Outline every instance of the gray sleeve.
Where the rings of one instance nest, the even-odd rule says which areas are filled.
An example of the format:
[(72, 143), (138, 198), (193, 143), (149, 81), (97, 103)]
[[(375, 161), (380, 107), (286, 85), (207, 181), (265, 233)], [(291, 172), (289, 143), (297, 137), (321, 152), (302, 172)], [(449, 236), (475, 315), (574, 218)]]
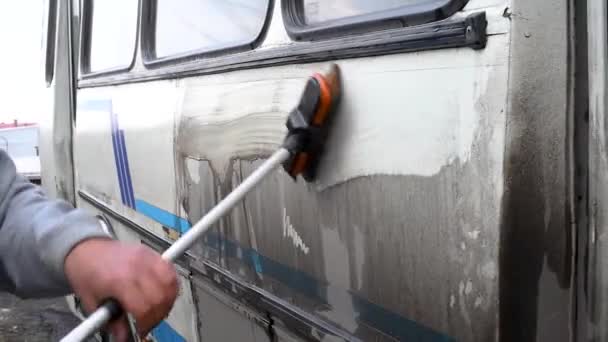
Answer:
[(97, 237), (108, 237), (101, 228), (96, 218), (80, 209), (75, 209), (66, 202), (47, 198), (40, 188), (16, 173), (15, 165), (7, 154), (0, 150), (0, 290), (9, 291), (23, 298), (35, 298), (67, 295), (71, 290), (64, 273), (64, 259), (74, 246), (86, 239)]

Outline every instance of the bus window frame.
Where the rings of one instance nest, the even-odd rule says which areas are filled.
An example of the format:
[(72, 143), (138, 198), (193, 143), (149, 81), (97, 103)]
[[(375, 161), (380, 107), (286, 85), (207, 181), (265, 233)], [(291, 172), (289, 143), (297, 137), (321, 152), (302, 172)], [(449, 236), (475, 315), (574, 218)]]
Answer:
[(45, 18), (46, 22), (44, 39), (45, 69), (44, 68), (46, 86), (50, 87), (54, 78), (55, 56), (55, 48), (57, 36), (58, 4), (58, 0), (47, 0), (45, 5), (47, 12)]
[(229, 44), (211, 49), (200, 49), (164, 57), (157, 58), (155, 48), (157, 0), (147, 0), (142, 2), (141, 21), (142, 60), (145, 67), (149, 69), (153, 69), (174, 63), (180, 63), (208, 57), (215, 57), (242, 52), (254, 50), (262, 44), (267, 34), (271, 22), (276, 1), (274, 0), (268, 0), (268, 6), (262, 27), (259, 34), (247, 43), (235, 45)]
[[(221, 53), (217, 55), (207, 54), (202, 58), (198, 55), (190, 56), (191, 60), (170, 59), (148, 63), (149, 68), (137, 65), (135, 69), (114, 75), (87, 78), (81, 77), (78, 83), (78, 88), (86, 88), (134, 83), (215, 74), (239, 70), (264, 68), (278, 65), (297, 64), (402, 53), (451, 48), (460, 48), (467, 47), (477, 50), (485, 49), (488, 37), (486, 9), (475, 11), (466, 11), (457, 16), (453, 15), (447, 19), (420, 25), (402, 27), (386, 30), (371, 30), (365, 33), (349, 35), (328, 39), (320, 39), (310, 43), (300, 44), (296, 42), (264, 49), (256, 49), (240, 53)], [(143, 8), (142, 6), (140, 21), (140, 44), (139, 49), (143, 49), (144, 43)], [(142, 61), (144, 56), (138, 56), (137, 61)], [(263, 34), (259, 37), (263, 42), (265, 38)]]
[(469, 0), (433, 0), (419, 4), (405, 5), (397, 8), (349, 17), (335, 19), (312, 24), (306, 24), (303, 0), (282, 0), (282, 14), (285, 28), (289, 37), (295, 41), (309, 41), (330, 39), (384, 30), (409, 27), (432, 23), (449, 18), (459, 11), (463, 9)]
[(138, 4), (136, 18), (135, 42), (133, 48), (130, 63), (125, 66), (121, 66), (95, 71), (90, 71), (91, 39), (91, 28), (93, 16), (93, 6), (90, 5), (93, 0), (81, 0), (80, 7), (81, 14), (80, 23), (80, 70), (81, 78), (84, 79), (130, 71), (135, 66), (139, 43), (142, 1), (136, 0)]

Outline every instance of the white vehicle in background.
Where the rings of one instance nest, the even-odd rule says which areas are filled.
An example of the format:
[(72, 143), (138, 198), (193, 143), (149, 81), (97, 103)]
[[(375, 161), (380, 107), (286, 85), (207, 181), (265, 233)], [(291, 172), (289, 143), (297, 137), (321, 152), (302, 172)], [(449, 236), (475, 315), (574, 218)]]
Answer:
[(23, 175), (33, 183), (40, 184), (41, 178), (39, 153), (38, 138), (38, 125), (33, 123), (20, 123), (16, 120), (11, 123), (0, 123), (0, 148), (6, 151), (13, 160), (17, 168), (17, 172)]
[[(40, 128), (42, 179), (48, 193), (94, 212), (117, 239), (147, 244), (161, 252), (187, 230), (282, 143), (287, 113), (294, 107), (309, 76), (337, 62), (342, 72), (344, 96), (315, 184), (294, 183), (285, 173), (276, 172), (177, 262), (182, 288), (173, 312), (151, 333), (157, 341), (558, 341), (608, 340), (608, 164), (607, 119), (608, 9), (604, 0), (46, 0), (45, 44), (48, 109)], [(69, 299), (75, 312), (80, 312), (79, 300)]]

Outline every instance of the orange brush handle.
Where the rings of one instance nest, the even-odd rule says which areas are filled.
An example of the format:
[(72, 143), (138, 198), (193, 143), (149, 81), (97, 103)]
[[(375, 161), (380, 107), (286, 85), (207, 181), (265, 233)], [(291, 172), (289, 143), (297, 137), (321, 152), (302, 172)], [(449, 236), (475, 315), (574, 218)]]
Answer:
[(320, 99), (319, 103), (318, 108), (313, 118), (312, 123), (316, 126), (320, 126), (324, 123), (331, 108), (332, 102), (332, 93), (331, 88), (328, 82), (323, 75), (317, 73), (313, 76), (319, 84), (320, 88)]

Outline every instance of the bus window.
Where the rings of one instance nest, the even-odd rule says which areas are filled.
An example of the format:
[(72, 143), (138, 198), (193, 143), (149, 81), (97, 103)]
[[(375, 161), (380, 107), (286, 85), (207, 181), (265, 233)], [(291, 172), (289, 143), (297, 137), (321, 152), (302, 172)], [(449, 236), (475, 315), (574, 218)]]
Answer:
[(86, 21), (86, 28), (90, 31), (85, 35), (88, 39), (89, 49), (85, 64), (85, 71), (92, 73), (129, 68), (134, 58), (136, 39), (138, 11), (138, 0), (89, 0), (84, 2), (84, 10), (88, 11)]
[(269, 0), (185, 0), (181, 1), (169, 0), (156, 0), (156, 21), (151, 24), (155, 26), (153, 57), (159, 59), (174, 56), (195, 54), (226, 49), (252, 44), (260, 35), (265, 23), (269, 6)]
[(293, 40), (319, 40), (367, 33), (380, 30), (395, 29), (429, 23), (445, 19), (462, 9), (468, 0), (376, 0), (372, 1), (364, 0), (283, 0), (283, 18), (287, 32)]
[(332, 20), (357, 16), (390, 10), (393, 10), (406, 5), (411, 5), (427, 3), (430, 0), (376, 0), (372, 1), (366, 0), (336, 0), (332, 1), (322, 0), (302, 0), (303, 4), (305, 22), (309, 25)]

